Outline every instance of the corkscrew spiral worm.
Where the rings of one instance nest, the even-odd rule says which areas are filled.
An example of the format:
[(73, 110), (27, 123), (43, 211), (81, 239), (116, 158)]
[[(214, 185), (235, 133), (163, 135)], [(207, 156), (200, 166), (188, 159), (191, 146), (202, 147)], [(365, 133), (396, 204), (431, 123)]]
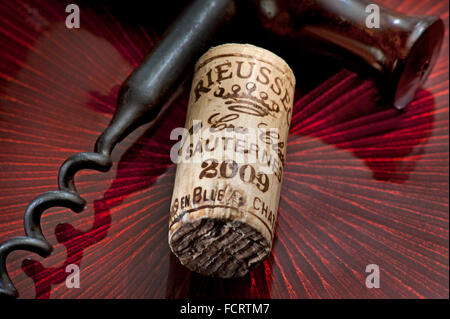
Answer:
[(58, 207), (68, 208), (77, 213), (82, 211), (86, 204), (86, 202), (77, 192), (74, 181), (75, 176), (78, 171), (84, 169), (93, 169), (102, 172), (108, 171), (112, 165), (111, 156), (102, 152), (82, 152), (74, 155), (68, 158), (60, 168), (58, 181), (59, 190), (46, 192), (36, 197), (29, 205), (26, 210), (24, 217), (24, 228), (26, 236), (20, 236), (9, 239), (0, 245), (0, 296), (14, 297), (18, 297), (18, 293), (9, 276), (6, 267), (6, 259), (9, 254), (16, 250), (24, 250), (33, 252), (38, 254), (42, 257), (48, 257), (52, 251), (52, 246), (46, 239), (42, 231), (40, 222), (42, 214), (49, 208)]

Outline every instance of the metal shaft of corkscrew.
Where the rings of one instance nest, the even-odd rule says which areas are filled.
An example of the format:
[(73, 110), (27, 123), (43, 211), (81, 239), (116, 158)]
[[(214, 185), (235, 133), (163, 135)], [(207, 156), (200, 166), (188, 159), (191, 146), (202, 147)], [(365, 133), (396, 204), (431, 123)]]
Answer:
[(7, 297), (17, 297), (18, 293), (9, 277), (6, 266), (6, 260), (9, 253), (16, 250), (24, 250), (36, 253), (43, 257), (49, 256), (53, 248), (43, 235), (40, 223), (41, 216), (44, 211), (53, 207), (66, 207), (76, 212), (80, 212), (86, 204), (85, 200), (78, 195), (74, 182), (75, 173), (86, 168), (104, 172), (108, 171), (112, 167), (111, 153), (116, 145), (134, 130), (141, 125), (152, 121), (158, 114), (167, 97), (183, 77), (183, 74), (199, 55), (209, 39), (222, 22), (233, 13), (233, 0), (194, 0), (174, 23), (155, 49), (133, 72), (122, 86), (120, 90), (115, 114), (111, 122), (96, 143), (94, 152), (88, 152), (76, 154), (67, 159), (60, 168), (58, 179), (59, 190), (45, 193), (40, 195), (29, 204), (24, 217), (24, 227), (26, 235), (10, 239), (0, 245), (0, 296)]

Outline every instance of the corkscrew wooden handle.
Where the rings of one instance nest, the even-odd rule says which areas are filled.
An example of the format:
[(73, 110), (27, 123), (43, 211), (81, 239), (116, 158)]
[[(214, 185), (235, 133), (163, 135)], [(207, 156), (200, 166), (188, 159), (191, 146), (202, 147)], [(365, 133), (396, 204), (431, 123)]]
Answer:
[[(302, 47), (315, 53), (331, 56), (356, 69), (359, 73), (368, 71), (379, 83), (380, 93), (398, 109), (405, 107), (413, 98), (417, 90), (426, 80), (437, 58), (444, 37), (444, 24), (440, 18), (432, 16), (407, 16), (376, 5), (371, 0), (257, 0), (256, 3), (261, 23), (267, 29), (291, 42), (301, 42)], [(372, 23), (371, 17), (379, 12), (379, 25)]]

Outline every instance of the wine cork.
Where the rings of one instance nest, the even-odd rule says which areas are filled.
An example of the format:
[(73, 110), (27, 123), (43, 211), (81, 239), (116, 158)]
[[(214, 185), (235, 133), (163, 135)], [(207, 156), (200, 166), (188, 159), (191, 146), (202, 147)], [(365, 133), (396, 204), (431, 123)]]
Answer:
[(201, 274), (225, 278), (244, 276), (270, 253), (274, 235), (282, 178), (295, 85), (295, 76), (285, 61), (270, 51), (249, 44), (225, 44), (211, 49), (200, 58), (196, 65), (189, 101), (186, 123), (181, 139), (171, 151), (172, 160), (178, 162), (171, 206), (171, 216), (169, 226), (169, 244), (173, 252), (186, 267)]

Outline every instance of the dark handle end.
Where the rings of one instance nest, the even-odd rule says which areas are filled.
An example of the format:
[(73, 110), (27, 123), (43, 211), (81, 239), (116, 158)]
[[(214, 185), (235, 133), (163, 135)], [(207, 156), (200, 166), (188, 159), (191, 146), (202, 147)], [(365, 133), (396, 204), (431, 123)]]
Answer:
[(420, 17), (406, 42), (409, 48), (405, 58), (397, 60), (392, 73), (391, 92), (387, 92), (397, 109), (402, 109), (413, 99), (416, 92), (424, 83), (427, 79), (437, 60), (443, 41), (445, 30), (444, 22), (438, 17)]

